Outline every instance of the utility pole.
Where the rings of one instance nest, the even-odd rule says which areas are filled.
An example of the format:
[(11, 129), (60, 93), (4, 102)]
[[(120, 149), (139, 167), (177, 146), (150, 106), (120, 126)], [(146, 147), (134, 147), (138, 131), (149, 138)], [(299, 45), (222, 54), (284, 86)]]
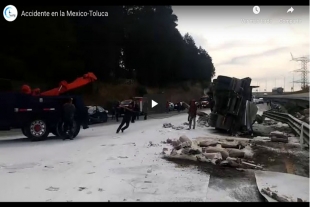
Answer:
[(301, 80), (297, 81), (294, 82), (299, 83), (301, 83), (301, 89), (305, 89), (307, 88), (309, 83), (308, 78), (309, 71), (308, 70), (307, 65), (310, 61), (309, 62), (309, 58), (310, 57), (306, 56), (295, 58), (293, 56), (291, 52), (292, 61), (300, 62), (301, 64), (301, 68), (294, 71), (296, 72), (300, 72), (301, 74)]

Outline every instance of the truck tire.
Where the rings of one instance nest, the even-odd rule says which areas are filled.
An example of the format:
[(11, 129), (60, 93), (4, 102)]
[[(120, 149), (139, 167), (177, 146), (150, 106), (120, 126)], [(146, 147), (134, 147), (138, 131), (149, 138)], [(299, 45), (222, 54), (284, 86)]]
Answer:
[(44, 120), (40, 119), (35, 119), (29, 123), (27, 127), (25, 127), (25, 135), (29, 135), (27, 137), (32, 141), (39, 141), (44, 140), (47, 136), (48, 138), (49, 133), (49, 129), (47, 124)]
[[(57, 133), (59, 137), (63, 137), (66, 136), (64, 131), (63, 128), (64, 122), (62, 121), (60, 121), (57, 126), (56, 130), (56, 134)], [(74, 119), (73, 128), (73, 138), (77, 137), (78, 133), (79, 134), (81, 126), (80, 123), (75, 120)]]

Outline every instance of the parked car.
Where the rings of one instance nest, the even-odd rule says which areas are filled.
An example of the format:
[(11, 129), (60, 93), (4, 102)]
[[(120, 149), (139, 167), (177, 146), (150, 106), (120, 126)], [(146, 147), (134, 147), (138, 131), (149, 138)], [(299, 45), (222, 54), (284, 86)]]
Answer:
[(205, 97), (201, 97), (200, 100), (200, 105), (199, 103), (200, 108), (206, 108), (210, 107), (210, 101), (209, 97), (203, 96)]
[(98, 106), (87, 106), (88, 110), (89, 120), (90, 124), (101, 123), (107, 122), (108, 120), (108, 111), (103, 108), (104, 107)]
[(174, 110), (178, 110), (179, 105), (181, 104), (181, 108), (180, 109), (181, 111), (186, 109), (185, 105), (183, 104), (181, 103), (183, 102), (177, 102), (179, 103), (175, 103), (174, 106)]

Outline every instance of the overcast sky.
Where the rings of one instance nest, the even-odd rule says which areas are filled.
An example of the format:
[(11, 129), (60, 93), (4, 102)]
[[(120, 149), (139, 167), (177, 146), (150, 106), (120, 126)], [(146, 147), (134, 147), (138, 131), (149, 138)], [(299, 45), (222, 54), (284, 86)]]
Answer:
[[(183, 35), (188, 32), (195, 40), (197, 46), (202, 46), (211, 56), (216, 69), (216, 76), (220, 75), (231, 76), (238, 78), (252, 77), (252, 85), (260, 85), (259, 91), (264, 91), (267, 84), (267, 91), (271, 91), (272, 87), (284, 87), (284, 78), (285, 80), (285, 90), (290, 91), (292, 86), (293, 76), (292, 70), (300, 68), (300, 64), (291, 60), (290, 52), (297, 57), (309, 55), (309, 7), (293, 6), (294, 10), (293, 13), (286, 13), (290, 7), (284, 6), (260, 6), (260, 14), (253, 14), (253, 7), (247, 6), (233, 6), (229, 7), (219, 6), (173, 6), (173, 11), (178, 17), (178, 29)], [(272, 23), (246, 23), (243, 21), (248, 19), (264, 20), (268, 20)], [(293, 24), (286, 24), (280, 23), (280, 19), (301, 20)], [(300, 73), (294, 73), (294, 80), (300, 80)], [(294, 90), (300, 90), (300, 84), (295, 83)]]

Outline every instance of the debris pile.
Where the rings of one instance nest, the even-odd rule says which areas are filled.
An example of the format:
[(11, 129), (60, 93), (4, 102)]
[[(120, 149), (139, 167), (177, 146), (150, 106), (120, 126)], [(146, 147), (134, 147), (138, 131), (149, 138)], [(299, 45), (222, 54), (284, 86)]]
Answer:
[(209, 127), (209, 115), (206, 113), (202, 112), (198, 112), (197, 114), (199, 117), (197, 121), (197, 125), (201, 127), (205, 127), (203, 126)]
[(309, 124), (309, 109), (305, 109), (301, 112), (296, 112), (295, 117), (302, 121), (303, 121)]
[(165, 128), (171, 128), (177, 130), (181, 130), (185, 128), (182, 126), (175, 126), (170, 123), (164, 123), (163, 126)]
[(270, 136), (269, 136), (272, 142), (279, 142), (288, 143), (288, 135), (283, 132), (278, 131), (274, 131), (270, 133)]
[(248, 153), (245, 149), (248, 144), (240, 141), (237, 142), (234, 140), (228, 142), (218, 141), (193, 141), (184, 135), (178, 139), (174, 140), (169, 139), (165, 142), (170, 143), (173, 147), (169, 155), (169, 150), (166, 148), (164, 148), (162, 153), (164, 156), (164, 158), (171, 159), (177, 159), (190, 160), (194, 161), (211, 163), (214, 165), (227, 166), (237, 168), (243, 168), (262, 169), (262, 166), (253, 164), (255, 163), (249, 161), (252, 155)]
[(288, 197), (284, 195), (280, 195), (275, 191), (270, 190), (270, 188), (268, 187), (266, 188), (262, 188), (261, 191), (262, 193), (279, 202), (306, 202), (308, 201), (304, 201), (300, 198), (298, 198), (295, 200), (291, 199)]

